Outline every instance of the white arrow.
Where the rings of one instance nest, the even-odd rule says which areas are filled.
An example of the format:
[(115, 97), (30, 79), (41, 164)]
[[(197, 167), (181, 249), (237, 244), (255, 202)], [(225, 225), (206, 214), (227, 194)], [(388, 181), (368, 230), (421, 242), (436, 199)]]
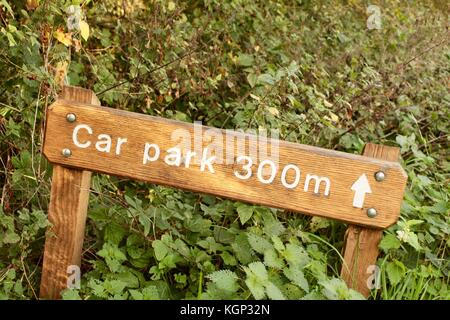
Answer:
[(351, 188), (355, 193), (354, 195), (353, 202), (353, 207), (362, 208), (363, 208), (364, 201), (366, 192), (367, 193), (372, 193), (366, 174), (362, 174), (353, 184)]

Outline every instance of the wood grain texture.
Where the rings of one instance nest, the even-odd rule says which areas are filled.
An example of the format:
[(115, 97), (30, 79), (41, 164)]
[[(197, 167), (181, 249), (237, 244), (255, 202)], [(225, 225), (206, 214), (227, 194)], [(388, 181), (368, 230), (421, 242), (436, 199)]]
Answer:
[[(278, 143), (279, 154), (278, 169), (274, 182), (266, 185), (258, 181), (256, 172), (260, 159), (254, 159), (253, 175), (247, 180), (237, 179), (234, 174), (236, 170), (242, 172), (242, 166), (235, 162), (214, 164), (214, 174), (207, 170), (201, 173), (199, 164), (192, 164), (188, 167), (182, 166), (170, 166), (163, 161), (168, 149), (179, 144), (179, 134), (184, 133), (190, 135), (189, 142), (193, 150), (199, 143), (195, 144), (195, 130), (192, 124), (108, 108), (71, 103), (61, 99), (51, 106), (48, 114), (44, 152), (50, 162), (70, 167), (80, 168), (190, 190), (253, 203), (336, 219), (354, 224), (385, 228), (397, 221), (406, 181), (406, 175), (398, 162), (387, 161), (282, 141), (269, 139), (267, 149), (271, 150)], [(373, 192), (366, 195), (363, 209), (352, 207), (354, 194), (351, 187), (361, 174), (366, 174)], [(329, 196), (314, 194), (312, 185), (305, 193), (303, 189), (307, 174), (330, 177), (331, 185)], [(233, 132), (237, 139), (244, 142), (245, 148), (238, 152), (238, 142), (225, 150), (223, 157), (217, 157), (223, 160), (232, 152), (235, 157), (244, 154), (251, 148), (263, 148), (262, 144), (256, 140), (255, 136)], [(94, 147), (98, 134), (109, 134), (114, 142), (119, 138), (128, 138), (119, 155), (115, 154), (113, 144), (111, 152), (100, 152)], [(280, 176), (283, 169), (288, 164), (296, 164), (300, 169), (300, 182), (297, 188), (289, 189), (282, 185)], [(144, 143), (158, 144), (161, 151), (160, 159), (143, 165)], [(200, 127), (204, 137), (211, 131), (221, 135), (210, 140), (204, 138), (197, 155), (213, 141), (227, 145), (224, 141), (225, 130), (206, 127)], [(79, 148), (73, 143), (72, 135), (74, 128), (81, 123), (93, 128), (92, 135), (86, 130), (79, 131), (78, 139), (83, 142), (91, 141), (91, 145), (86, 148)], [(386, 180), (380, 183), (375, 181), (374, 174), (380, 170), (386, 172)], [(370, 207), (375, 207), (379, 214), (374, 218), (369, 218), (365, 210)], [(67, 113), (76, 113), (78, 120), (74, 123), (68, 123), (65, 118)], [(67, 158), (63, 157), (60, 151), (65, 148), (71, 148), (72, 156)], [(288, 176), (288, 180), (292, 182), (293, 178)]]
[[(379, 252), (378, 246), (383, 234), (381, 230), (366, 228), (354, 225), (349, 225), (345, 235), (344, 248), (343, 257), (344, 255), (344, 262), (341, 271), (341, 276), (350, 288), (355, 289), (366, 297), (370, 295), (370, 289), (368, 285), (368, 280), (374, 271), (368, 271), (369, 266), (375, 265)], [(398, 161), (400, 154), (399, 148), (373, 144), (370, 143), (365, 146), (364, 153), (365, 156), (392, 161)]]
[[(46, 237), (43, 266), (40, 290), (40, 298), (49, 299), (60, 299), (60, 292), (67, 287), (67, 279), (69, 275), (66, 268), (71, 265), (80, 266), (88, 202), (91, 177), (91, 172), (82, 170), (67, 168), (56, 164), (53, 168), (52, 184), (49, 208), (48, 218), (52, 225), (47, 232)], [(99, 101), (93, 92), (86, 89), (74, 87), (64, 87), (59, 98), (68, 101), (100, 105)]]

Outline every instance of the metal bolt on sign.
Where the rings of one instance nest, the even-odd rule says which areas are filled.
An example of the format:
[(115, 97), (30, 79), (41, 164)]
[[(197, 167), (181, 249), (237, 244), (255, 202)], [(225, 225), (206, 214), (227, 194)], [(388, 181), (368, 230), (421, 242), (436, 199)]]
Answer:
[(379, 182), (383, 181), (385, 178), (385, 173), (383, 171), (379, 171), (375, 173), (375, 180)]
[(67, 148), (66, 148), (62, 150), (62, 155), (67, 158), (71, 156), (72, 154), (71, 150)]
[(71, 123), (75, 122), (76, 120), (76, 115), (72, 113), (68, 113), (66, 116), (66, 120)]
[(371, 208), (367, 209), (367, 216), (371, 218), (374, 218), (377, 214), (377, 210), (374, 208)]

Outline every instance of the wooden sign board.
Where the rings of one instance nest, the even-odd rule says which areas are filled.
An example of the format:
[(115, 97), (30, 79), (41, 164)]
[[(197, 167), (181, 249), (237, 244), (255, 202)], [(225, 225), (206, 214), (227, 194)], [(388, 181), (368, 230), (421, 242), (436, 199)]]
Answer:
[(40, 298), (58, 299), (62, 290), (69, 287), (69, 271), (80, 265), (92, 170), (215, 195), (350, 222), (344, 241), (341, 275), (347, 285), (366, 296), (370, 294), (369, 277), (378, 256), (378, 244), (382, 236), (382, 230), (397, 221), (407, 176), (398, 163), (399, 148), (366, 143), (363, 157), (231, 131), (211, 128), (106, 108), (99, 107), (100, 103), (93, 91), (76, 87), (64, 86), (57, 102), (48, 109), (43, 153), (54, 164), (48, 218), (52, 225), (46, 237), (40, 292)]
[(267, 206), (280, 208), (339, 220), (353, 224), (382, 229), (394, 224), (398, 219), (407, 176), (398, 162), (378, 159), (260, 137), (228, 130), (223, 130), (103, 107), (63, 100), (58, 100), (50, 107), (47, 116), (44, 153), (50, 162), (64, 166), (125, 177)]

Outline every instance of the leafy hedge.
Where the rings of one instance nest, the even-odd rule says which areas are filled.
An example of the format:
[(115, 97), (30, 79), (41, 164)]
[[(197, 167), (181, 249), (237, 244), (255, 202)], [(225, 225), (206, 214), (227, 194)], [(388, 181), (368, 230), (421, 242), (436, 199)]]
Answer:
[[(281, 139), (359, 154), (365, 142), (399, 146), (409, 179), (399, 222), (385, 231), (380, 247), (380, 287), (372, 292), (375, 299), (450, 299), (449, 286), (450, 209), (449, 198), (449, 121), (450, 117), (448, 1), (422, 1), (418, 3), (399, 1), (380, 1), (382, 29), (368, 30), (367, 1), (300, 1), (208, 0), (179, 1), (145, 0), (66, 1), (32, 0), (0, 0), (0, 92), (0, 189), (0, 299), (32, 299), (38, 296), (50, 183), (51, 168), (41, 154), (43, 123), (47, 108), (54, 100), (62, 85), (67, 84), (94, 89), (105, 106), (190, 122), (197, 120), (214, 127), (279, 129)], [(223, 299), (358, 299), (360, 295), (347, 287), (339, 277), (342, 243), (346, 226), (338, 222), (141, 183), (103, 175), (94, 175), (90, 200), (82, 266), (81, 289), (65, 290), (64, 299)]]

